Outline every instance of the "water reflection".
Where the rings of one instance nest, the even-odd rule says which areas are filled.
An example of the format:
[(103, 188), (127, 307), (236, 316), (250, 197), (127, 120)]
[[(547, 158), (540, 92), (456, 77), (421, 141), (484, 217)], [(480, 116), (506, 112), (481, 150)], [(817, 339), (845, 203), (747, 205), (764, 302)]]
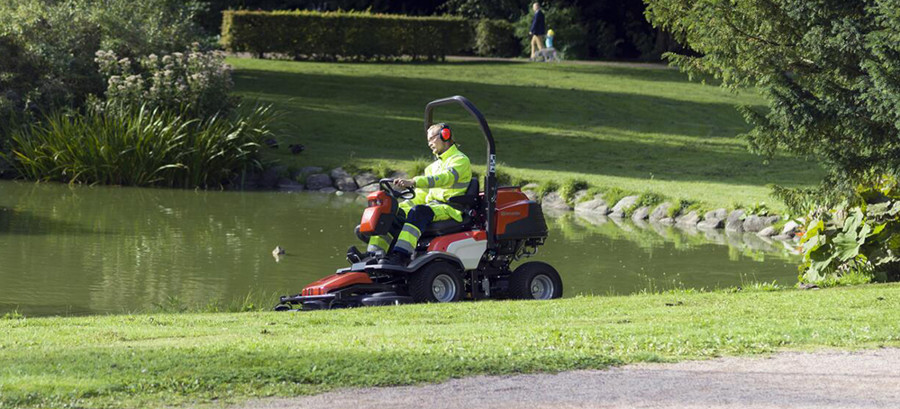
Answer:
[[(312, 193), (218, 192), (97, 187), (70, 187), (65, 185), (0, 182), (0, 313), (15, 309), (28, 315), (53, 314), (112, 313), (143, 310), (175, 300), (190, 306), (240, 298), (251, 292), (289, 293), (345, 264), (343, 255), (348, 245), (361, 245), (352, 233), (366, 200), (356, 195), (337, 196)], [(581, 293), (628, 293), (650, 287), (682, 286), (701, 287), (736, 285), (747, 279), (786, 282), (796, 279), (795, 259), (782, 246), (744, 235), (734, 237), (720, 232), (682, 231), (671, 227), (604, 220), (588, 220), (568, 213), (547, 220), (551, 227), (550, 239), (536, 258), (554, 264), (564, 277), (566, 295)], [(271, 252), (278, 245), (286, 250), (277, 263)]]

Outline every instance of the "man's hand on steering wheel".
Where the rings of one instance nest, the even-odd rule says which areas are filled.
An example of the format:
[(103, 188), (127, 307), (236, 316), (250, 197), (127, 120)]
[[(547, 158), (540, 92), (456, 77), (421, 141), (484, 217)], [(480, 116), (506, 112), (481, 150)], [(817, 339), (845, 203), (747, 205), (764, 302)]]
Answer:
[(415, 187), (415, 183), (412, 179), (408, 179), (396, 178), (398, 179), (394, 179), (393, 184), (401, 188), (413, 188)]

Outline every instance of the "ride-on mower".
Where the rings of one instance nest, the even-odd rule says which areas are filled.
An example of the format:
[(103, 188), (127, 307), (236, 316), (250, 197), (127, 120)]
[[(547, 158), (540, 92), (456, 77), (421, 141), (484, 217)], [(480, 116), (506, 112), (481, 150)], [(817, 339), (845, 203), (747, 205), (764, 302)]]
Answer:
[[(481, 298), (550, 299), (561, 297), (563, 288), (560, 276), (550, 264), (534, 261), (523, 263), (511, 272), (510, 264), (522, 258), (533, 256), (546, 239), (548, 232), (540, 204), (531, 200), (517, 187), (498, 187), (495, 172), (495, 146), (492, 134), (483, 115), (469, 100), (460, 95), (429, 102), (425, 110), (425, 130), (431, 125), (434, 107), (458, 103), (476, 118), (487, 143), (487, 168), (483, 192), (479, 192), (478, 179), (473, 177), (465, 194), (450, 199), (450, 204), (463, 211), (462, 223), (451, 220), (431, 223), (422, 233), (414, 255), (408, 265), (381, 263), (374, 257), (366, 258), (306, 286), (300, 294), (280, 297), (276, 310), (304, 310), (399, 304), (418, 302), (451, 302), (466, 298), (476, 300)], [(396, 190), (389, 179), (380, 179), (379, 190), (367, 195), (368, 205), (357, 228), (357, 236), (366, 243), (372, 234), (382, 235), (399, 229), (405, 221), (397, 214), (398, 200), (414, 198), (415, 189)]]

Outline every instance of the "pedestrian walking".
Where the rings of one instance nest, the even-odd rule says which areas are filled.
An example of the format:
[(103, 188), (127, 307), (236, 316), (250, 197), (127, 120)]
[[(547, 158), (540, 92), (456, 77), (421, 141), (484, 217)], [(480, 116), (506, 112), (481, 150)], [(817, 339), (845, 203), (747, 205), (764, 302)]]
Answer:
[(546, 33), (546, 27), (544, 15), (538, 2), (534, 2), (532, 6), (534, 11), (534, 15), (529, 33), (532, 35), (530, 60), (535, 60), (536, 48), (538, 52), (544, 48), (544, 37)]

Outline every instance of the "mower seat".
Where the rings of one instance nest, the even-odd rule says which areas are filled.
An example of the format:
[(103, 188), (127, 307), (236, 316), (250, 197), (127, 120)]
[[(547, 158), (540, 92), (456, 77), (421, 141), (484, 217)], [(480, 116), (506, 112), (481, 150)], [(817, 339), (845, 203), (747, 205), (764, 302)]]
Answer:
[(473, 219), (472, 215), (473, 211), (477, 206), (479, 199), (479, 183), (477, 178), (473, 177), (470, 182), (464, 195), (453, 197), (448, 200), (449, 203), (458, 209), (463, 213), (462, 221), (449, 220), (434, 222), (430, 223), (422, 233), (423, 237), (429, 236), (430, 237), (455, 233), (470, 230), (473, 225)]

